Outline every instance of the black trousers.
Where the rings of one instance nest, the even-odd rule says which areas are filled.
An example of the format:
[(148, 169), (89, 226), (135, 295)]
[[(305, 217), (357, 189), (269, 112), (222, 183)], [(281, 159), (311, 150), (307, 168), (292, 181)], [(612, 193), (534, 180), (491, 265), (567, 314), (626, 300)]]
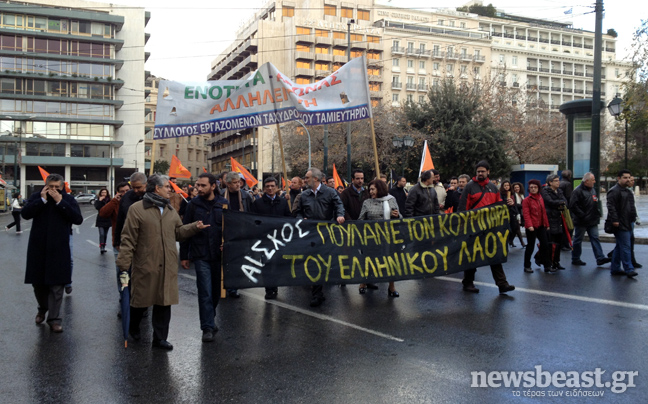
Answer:
[[(495, 264), (490, 266), (492, 275), (496, 285), (499, 287), (507, 286), (508, 284), (503, 268), (502, 264)], [(476, 269), (469, 269), (464, 271), (464, 277), (461, 283), (465, 286), (471, 286), (474, 284)]]
[(531, 231), (526, 228), (527, 241), (528, 245), (525, 251), (524, 262), (524, 268), (531, 268), (531, 257), (535, 248), (535, 241), (538, 240), (540, 244), (537, 262), (543, 266), (550, 266), (552, 261), (550, 256), (551, 252), (548, 239), (547, 232), (545, 227), (538, 227)]
[(551, 248), (550, 253), (551, 259), (554, 264), (560, 264), (561, 249), (563, 240), (563, 232), (558, 234), (549, 234), (550, 248)]
[(38, 309), (39, 312), (47, 312), (47, 322), (52, 323), (61, 324), (60, 310), (63, 298), (64, 289), (64, 285), (33, 285), (33, 288), (36, 299), (39, 306)]
[(7, 229), (11, 229), (12, 227), (16, 226), (16, 231), (19, 232), (21, 231), (21, 212), (19, 211), (11, 211), (12, 215), (15, 221), (6, 226)]
[[(153, 341), (158, 341), (167, 340), (168, 337), (169, 325), (171, 317), (171, 306), (164, 306), (154, 305), (151, 317), (152, 317), (153, 335)], [(148, 309), (147, 307), (141, 308), (131, 307), (130, 314), (131, 315), (130, 322), (130, 329), (133, 333), (139, 331), (143, 314)]]

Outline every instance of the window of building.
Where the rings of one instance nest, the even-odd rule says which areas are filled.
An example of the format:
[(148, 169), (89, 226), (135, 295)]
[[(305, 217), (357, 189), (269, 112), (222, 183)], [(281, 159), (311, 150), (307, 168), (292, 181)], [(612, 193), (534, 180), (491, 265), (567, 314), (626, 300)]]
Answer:
[(306, 69), (310, 69), (310, 62), (303, 61), (297, 60), (296, 63), (296, 67), (299, 68)]
[(340, 63), (334, 63), (332, 69), (334, 72), (341, 68), (344, 65)]
[(355, 50), (351, 51), (351, 57), (353, 58), (362, 57), (363, 55), (363, 51), (358, 50)]
[(407, 60), (407, 68), (413, 68), (414, 61), (412, 60)]
[(414, 84), (414, 76), (407, 76), (407, 84), (409, 85)]
[(397, 93), (393, 93), (392, 96), (392, 101), (395, 102), (399, 102), (399, 94)]
[(513, 83), (517, 83), (518, 81), (518, 74), (512, 74), (512, 81)]
[(460, 73), (463, 75), (467, 73), (467, 65), (461, 65), (460, 68)]
[(318, 54), (328, 54), (330, 53), (330, 49), (329, 47), (317, 46), (315, 48), (315, 52)]
[(425, 77), (419, 77), (419, 86), (424, 86), (425, 84)]
[(379, 83), (369, 83), (369, 90), (372, 91), (381, 91), (381, 84)]
[(439, 56), (440, 52), (440, 46), (438, 45), (433, 45), (433, 55), (435, 56)]
[(336, 39), (346, 39), (346, 33), (342, 32), (335, 32), (334, 30), (333, 34), (333, 38)]
[(380, 60), (380, 53), (378, 52), (368, 51), (367, 54), (367, 59)]
[(376, 108), (379, 107), (380, 103), (380, 99), (371, 99), (371, 102), (372, 108)]
[(340, 48), (337, 47), (333, 48), (333, 55), (342, 56), (346, 56), (346, 49), (344, 48)]
[(441, 65), (437, 62), (434, 62), (433, 65), (433, 70), (438, 71), (440, 66)]
[(328, 30), (324, 30), (316, 29), (315, 31), (315, 35), (318, 37), (329, 37), (330, 32)]
[(300, 27), (296, 27), (296, 34), (299, 35), (308, 35), (311, 33), (311, 29), (309, 28)]
[(295, 11), (294, 7), (283, 6), (282, 11), (282, 16), (287, 17), (293, 17), (295, 12)]
[(409, 52), (413, 52), (414, 46), (414, 42), (408, 42), (407, 49)]
[(379, 76), (380, 74), (380, 69), (378, 68), (373, 67), (369, 67), (367, 70), (368, 74), (370, 75)]
[(341, 17), (346, 18), (353, 18), (353, 8), (341, 7)]
[(311, 79), (302, 77), (298, 77), (295, 79), (295, 83), (298, 84), (310, 84), (310, 80)]
[(419, 69), (425, 69), (426, 62), (424, 61), (419, 61)]
[(480, 51), (479, 49), (475, 49), (474, 51), (474, 55), (477, 57), (481, 56), (480, 55)]
[(454, 20), (450, 20), (449, 22), (449, 26), (452, 27), (456, 26), (455, 25), (455, 21)]
[(447, 49), (447, 53), (449, 57), (454, 55), (454, 47), (452, 46), (448, 46)]
[(370, 19), (370, 14), (368, 10), (362, 10), (358, 9), (357, 12), (357, 16), (358, 20), (362, 20), (369, 21)]
[(302, 45), (298, 44), (297, 46), (296, 44), (296, 51), (303, 52), (310, 52), (310, 46), (306, 45)]
[(517, 56), (512, 56), (512, 62), (511, 60), (512, 66), (517, 66), (518, 59)]
[(466, 24), (465, 22), (461, 22), (460, 24), (460, 28), (466, 28)]
[(334, 5), (326, 5), (325, 3), (324, 8), (324, 15), (336, 16), (336, 6)]
[(433, 87), (438, 88), (440, 84), (439, 85), (440, 81), (439, 79), (434, 79), (433, 82)]
[(411, 103), (412, 101), (413, 103), (413, 96), (412, 94), (408, 94), (407, 97), (407, 102)]
[(392, 60), (392, 66), (398, 67), (399, 65), (400, 60), (399, 58), (395, 58), (393, 59)]
[(440, 26), (444, 25), (444, 20), (442, 19), (438, 19), (438, 25), (442, 25)]
[(376, 36), (373, 36), (367, 35), (366, 40), (369, 43), (380, 43), (380, 37)]
[(499, 56), (499, 61), (500, 63), (504, 63), (505, 61), (505, 55), (501, 54)]
[(361, 34), (351, 34), (350, 39), (352, 40), (350, 41), (362, 42), (363, 40), (363, 35)]
[(454, 68), (453, 64), (447, 64), (446, 68), (446, 72), (449, 74), (453, 74), (454, 70)]
[(421, 95), (419, 95), (418, 100), (419, 103), (424, 103), (425, 101), (425, 96)]

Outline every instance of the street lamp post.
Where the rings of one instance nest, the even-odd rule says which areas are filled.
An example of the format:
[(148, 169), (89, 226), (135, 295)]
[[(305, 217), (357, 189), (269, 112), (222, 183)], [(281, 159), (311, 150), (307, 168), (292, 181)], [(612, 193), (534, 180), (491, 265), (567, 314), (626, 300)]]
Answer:
[[(394, 147), (403, 150), (406, 148), (412, 147), (414, 144), (414, 139), (407, 135), (401, 138), (397, 136), (393, 138), (392, 142), (393, 142)], [(409, 153), (405, 153), (405, 165), (402, 165), (401, 175), (404, 176), (404, 168), (409, 165)]]
[(135, 157), (136, 155), (135, 164), (135, 170), (137, 173), (138, 169), (138, 162), (137, 147), (140, 143), (144, 142), (144, 139), (141, 139), (136, 143), (135, 148)]
[[(347, 125), (347, 178), (350, 180), (352, 177), (351, 151), (351, 124), (350, 121)], [(347, 62), (349, 62), (351, 58), (351, 42), (350, 33), (351, 25), (355, 23), (354, 19), (350, 19), (347, 23), (348, 29), (347, 35), (348, 41), (347, 58)]]
[[(623, 110), (623, 103), (622, 99), (617, 96), (608, 104), (608, 109), (610, 114), (616, 118), (614, 119), (618, 119), (620, 115)], [(624, 118), (625, 124), (625, 168), (628, 169), (628, 125), (627, 118)]]

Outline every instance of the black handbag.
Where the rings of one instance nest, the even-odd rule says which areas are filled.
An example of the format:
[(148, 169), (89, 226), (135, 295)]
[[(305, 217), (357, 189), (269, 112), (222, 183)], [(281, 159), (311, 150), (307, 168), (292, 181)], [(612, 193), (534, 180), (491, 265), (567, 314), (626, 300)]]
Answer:
[(613, 234), (615, 233), (617, 228), (613, 226), (612, 222), (610, 219), (606, 219), (604, 223), (604, 232), (608, 234)]

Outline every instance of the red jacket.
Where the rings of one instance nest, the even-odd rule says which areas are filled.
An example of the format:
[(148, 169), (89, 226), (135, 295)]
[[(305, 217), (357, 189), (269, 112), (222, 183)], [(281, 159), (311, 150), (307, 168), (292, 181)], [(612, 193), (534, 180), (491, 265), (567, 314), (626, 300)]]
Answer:
[(529, 227), (537, 228), (542, 227), (549, 228), (549, 223), (543, 199), (539, 192), (536, 194), (531, 194), (526, 198), (522, 202), (523, 213), (525, 228), (531, 228)]
[(491, 205), (498, 202), (502, 201), (499, 191), (496, 186), (491, 183), (488, 178), (480, 182), (474, 177), (465, 187), (462, 192), (458, 207), (458, 211), (465, 211)]
[(111, 230), (112, 228), (112, 240), (113, 246), (115, 245), (114, 240), (115, 233), (116, 223), (120, 201), (120, 199), (112, 197), (109, 202), (100, 209), (98, 215), (104, 218), (110, 218), (112, 225)]

